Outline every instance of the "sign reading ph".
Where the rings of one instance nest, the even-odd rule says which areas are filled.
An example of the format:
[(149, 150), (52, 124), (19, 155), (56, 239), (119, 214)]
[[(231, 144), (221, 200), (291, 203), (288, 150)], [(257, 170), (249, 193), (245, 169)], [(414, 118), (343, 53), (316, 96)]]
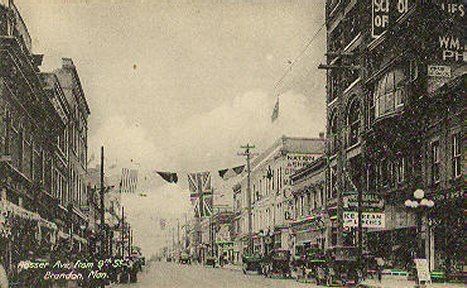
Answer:
[(372, 37), (376, 38), (383, 34), (388, 28), (390, 24), (394, 23), (400, 17), (407, 12), (412, 4), (413, 0), (372, 0)]

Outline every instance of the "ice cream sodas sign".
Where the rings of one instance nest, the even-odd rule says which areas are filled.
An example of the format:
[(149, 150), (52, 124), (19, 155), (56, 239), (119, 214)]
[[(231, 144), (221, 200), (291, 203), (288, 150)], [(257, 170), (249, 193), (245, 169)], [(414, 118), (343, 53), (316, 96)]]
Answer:
[[(361, 219), (363, 228), (385, 228), (385, 217), (384, 213), (372, 212), (363, 212)], [(344, 227), (351, 228), (358, 227), (358, 212), (350, 211), (344, 211), (343, 214), (343, 223)]]

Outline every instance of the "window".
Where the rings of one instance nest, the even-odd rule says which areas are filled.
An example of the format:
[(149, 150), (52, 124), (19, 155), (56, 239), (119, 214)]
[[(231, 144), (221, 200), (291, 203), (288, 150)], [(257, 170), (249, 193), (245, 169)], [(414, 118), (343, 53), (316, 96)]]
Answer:
[(401, 157), (396, 163), (396, 173), (397, 183), (403, 183), (405, 179), (405, 158)]
[(439, 183), (440, 179), (440, 172), (439, 145), (439, 141), (434, 141), (431, 145), (432, 166), (431, 168), (432, 184), (436, 184)]
[(331, 186), (331, 193), (330, 198), (334, 198), (337, 197), (338, 188), (337, 185), (337, 166), (333, 166), (335, 167), (331, 167), (331, 173), (330, 177), (331, 183), (330, 188)]
[(349, 132), (348, 130), (348, 145), (351, 146), (359, 142), (360, 122), (360, 106), (358, 100), (355, 100), (350, 103), (348, 110), (348, 116), (347, 120)]
[(403, 105), (404, 92), (405, 76), (401, 69), (395, 69), (385, 74), (378, 82), (377, 82), (374, 93), (375, 116), (378, 117), (384, 116), (395, 112), (399, 107)]
[(457, 133), (452, 135), (452, 176), (453, 178), (457, 178), (461, 176), (462, 172), (462, 165), (461, 146), (460, 142), (461, 138), (461, 133)]
[(337, 151), (339, 147), (338, 146), (338, 124), (337, 113), (334, 113), (330, 115), (329, 119), (330, 119), (329, 123), (330, 131), (329, 129), (330, 134), (329, 141), (329, 149), (331, 153), (331, 154), (335, 154)]

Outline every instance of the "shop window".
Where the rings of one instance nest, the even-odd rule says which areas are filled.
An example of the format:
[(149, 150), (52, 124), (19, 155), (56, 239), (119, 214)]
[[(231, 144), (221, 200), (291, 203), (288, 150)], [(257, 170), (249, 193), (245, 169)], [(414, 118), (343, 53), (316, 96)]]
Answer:
[(461, 142), (461, 133), (457, 133), (452, 135), (452, 176), (453, 178), (457, 178), (461, 176), (462, 172), (462, 167)]
[(436, 184), (440, 182), (440, 168), (439, 141), (434, 141), (431, 145), (431, 156), (432, 160), (431, 171), (431, 176), (432, 184)]
[(397, 183), (403, 183), (405, 180), (405, 159), (406, 158), (402, 157), (396, 162), (396, 173)]
[(405, 77), (404, 72), (400, 69), (394, 69), (383, 76), (377, 83), (373, 95), (375, 106), (375, 116), (376, 118), (390, 114), (394, 113), (397, 110), (403, 105), (405, 90)]

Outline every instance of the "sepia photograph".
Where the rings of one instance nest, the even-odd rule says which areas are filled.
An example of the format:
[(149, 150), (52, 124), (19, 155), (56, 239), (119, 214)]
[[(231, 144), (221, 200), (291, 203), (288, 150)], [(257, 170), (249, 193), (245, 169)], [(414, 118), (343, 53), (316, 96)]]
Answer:
[(464, 105), (466, 81), (465, 0), (0, 0), (0, 288), (308, 288), (331, 287), (379, 288), (467, 288), (467, 268), (464, 255), (465, 208)]

